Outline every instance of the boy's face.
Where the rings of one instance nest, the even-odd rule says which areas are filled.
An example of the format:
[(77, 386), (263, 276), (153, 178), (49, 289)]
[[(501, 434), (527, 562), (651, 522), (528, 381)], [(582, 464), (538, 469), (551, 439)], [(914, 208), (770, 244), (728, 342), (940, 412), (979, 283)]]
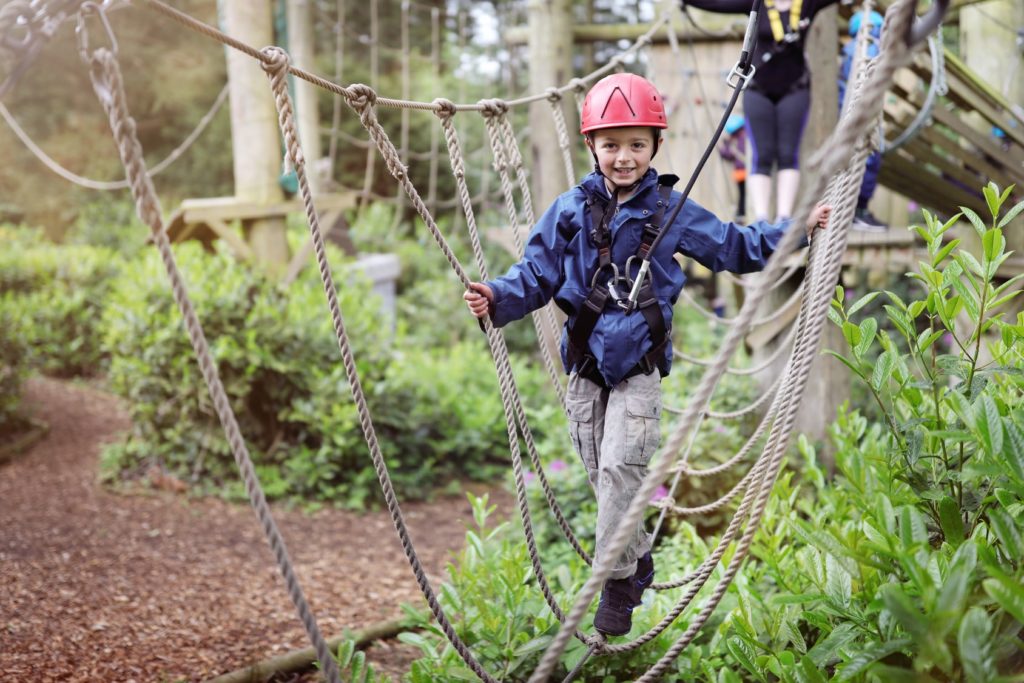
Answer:
[(648, 127), (619, 127), (594, 131), (592, 145), (601, 171), (608, 181), (618, 187), (629, 187), (641, 179), (648, 169), (655, 150), (653, 131)]

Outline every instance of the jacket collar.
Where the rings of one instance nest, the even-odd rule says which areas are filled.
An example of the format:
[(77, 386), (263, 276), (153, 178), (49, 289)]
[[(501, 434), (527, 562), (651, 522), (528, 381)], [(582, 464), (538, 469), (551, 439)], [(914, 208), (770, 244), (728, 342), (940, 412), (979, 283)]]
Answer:
[[(588, 195), (600, 197), (604, 201), (610, 200), (611, 196), (606, 187), (603, 176), (596, 171), (592, 171), (580, 181), (580, 186)], [(648, 168), (648, 170), (641, 179), (634, 195), (629, 201), (644, 194), (657, 185), (658, 175), (656, 171), (652, 168)]]

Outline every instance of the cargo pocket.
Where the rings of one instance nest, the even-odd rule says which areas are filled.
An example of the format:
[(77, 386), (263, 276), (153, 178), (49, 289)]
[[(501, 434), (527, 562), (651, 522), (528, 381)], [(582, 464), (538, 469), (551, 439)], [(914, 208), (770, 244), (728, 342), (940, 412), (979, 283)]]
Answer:
[(573, 444), (588, 472), (597, 468), (597, 464), (594, 422), (594, 399), (567, 399), (566, 404), (569, 430)]
[(661, 406), (660, 393), (652, 396), (626, 396), (626, 451), (624, 462), (631, 465), (646, 466), (660, 443), (660, 412)]

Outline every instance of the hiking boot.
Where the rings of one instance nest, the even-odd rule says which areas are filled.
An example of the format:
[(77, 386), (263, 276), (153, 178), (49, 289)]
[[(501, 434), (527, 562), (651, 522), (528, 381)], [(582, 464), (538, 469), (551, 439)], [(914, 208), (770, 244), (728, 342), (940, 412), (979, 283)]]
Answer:
[(630, 631), (632, 625), (631, 616), (634, 605), (635, 584), (632, 577), (625, 579), (608, 579), (605, 583), (594, 619), (594, 626), (597, 631), (607, 636), (619, 636), (624, 635)]
[(648, 552), (637, 560), (637, 569), (632, 578), (633, 584), (633, 603), (635, 607), (641, 604), (643, 592), (652, 585), (654, 577), (654, 565), (651, 553)]
[(865, 207), (856, 209), (854, 219), (852, 225), (853, 229), (870, 232), (886, 232), (890, 226), (876, 217)]

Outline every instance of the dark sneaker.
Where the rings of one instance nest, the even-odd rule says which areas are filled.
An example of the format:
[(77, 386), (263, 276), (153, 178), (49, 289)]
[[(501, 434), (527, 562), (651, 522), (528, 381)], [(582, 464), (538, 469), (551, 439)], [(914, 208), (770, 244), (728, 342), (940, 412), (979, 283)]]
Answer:
[(599, 605), (594, 618), (594, 626), (597, 631), (607, 636), (619, 636), (624, 635), (630, 631), (632, 625), (631, 616), (634, 605), (634, 581), (632, 577), (627, 579), (607, 579), (601, 594)]
[(855, 212), (854, 219), (852, 225), (853, 229), (871, 232), (885, 232), (890, 226), (876, 217), (866, 208), (858, 208)]
[(648, 552), (637, 560), (637, 569), (633, 577), (634, 590), (633, 599), (634, 606), (639, 606), (642, 602), (642, 596), (644, 591), (652, 585), (654, 577), (654, 565), (652, 555)]

